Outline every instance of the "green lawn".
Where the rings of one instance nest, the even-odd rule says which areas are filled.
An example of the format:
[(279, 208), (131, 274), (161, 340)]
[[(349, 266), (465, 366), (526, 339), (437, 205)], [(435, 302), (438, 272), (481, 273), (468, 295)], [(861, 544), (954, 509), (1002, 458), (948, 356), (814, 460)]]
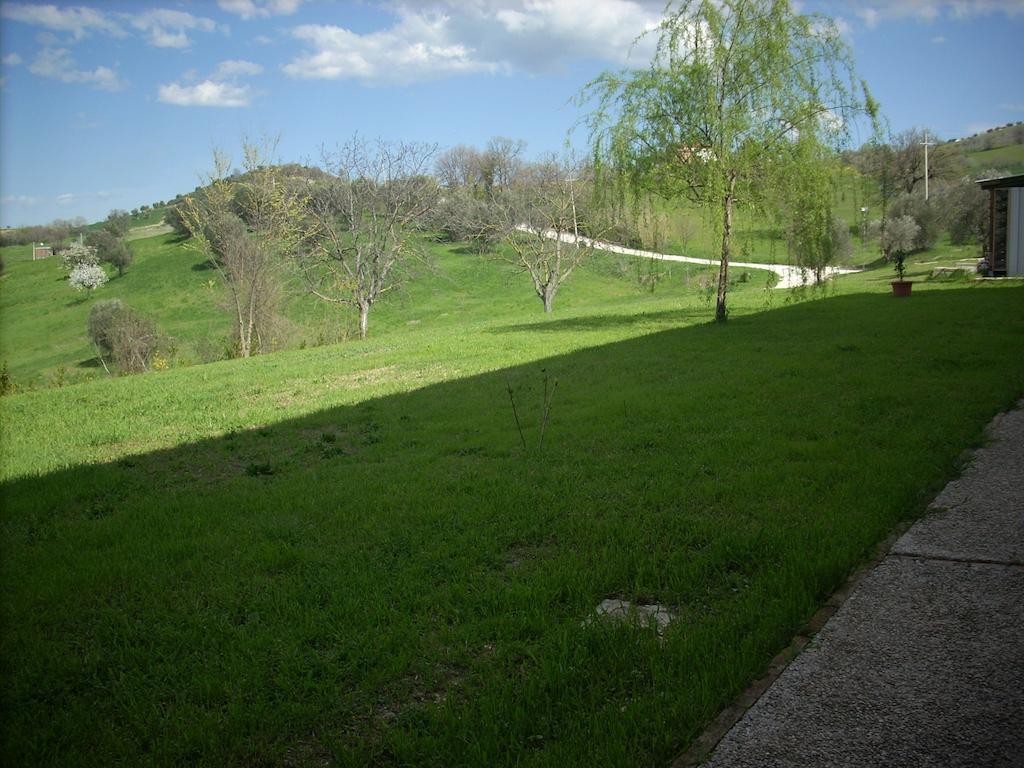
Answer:
[(1007, 146), (967, 153), (965, 156), (972, 171), (984, 171), (990, 169), (1001, 169), (1013, 173), (1019, 173), (1024, 172), (1024, 144), (1015, 144)]
[[(991, 417), (1024, 393), (1024, 287), (924, 280), (932, 265), (911, 264), (919, 283), (909, 301), (888, 296), (889, 268), (840, 279), (818, 301), (764, 288), (762, 272), (735, 287), (732, 320), (717, 326), (697, 281), (707, 272), (675, 269), (654, 295), (639, 290), (614, 257), (599, 257), (560, 293), (554, 317), (544, 315), (521, 276), (458, 249), (438, 247), (433, 269), (371, 315), (371, 339), (19, 394), (0, 400), (3, 436), (0, 530), (0, 697), (3, 762), (20, 765), (640, 765), (664, 764), (781, 649), (822, 600), (896, 522), (920, 513)], [(168, 240), (152, 240), (148, 258), (182, 289), (153, 311), (186, 340), (214, 322), (201, 270), (182, 278)], [(608, 597), (669, 605), (678, 617), (661, 638), (651, 629), (589, 622), (596, 604)], [(543, 454), (539, 448), (544, 379), (555, 388)], [(302, 304), (293, 322), (311, 328), (316, 305)], [(13, 281), (27, 265), (15, 263), (5, 280), (4, 319)], [(523, 427), (524, 449), (512, 414), (509, 386)]]

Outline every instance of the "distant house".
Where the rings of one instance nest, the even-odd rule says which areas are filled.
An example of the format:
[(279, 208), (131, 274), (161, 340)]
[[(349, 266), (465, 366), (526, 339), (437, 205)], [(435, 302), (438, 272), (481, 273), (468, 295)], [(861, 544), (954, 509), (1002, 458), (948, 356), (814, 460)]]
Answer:
[(993, 276), (1024, 276), (1024, 174), (981, 180), (977, 183), (989, 193), (989, 218), (986, 248)]
[(32, 256), (33, 260), (47, 258), (53, 255), (52, 247), (41, 243), (33, 245)]

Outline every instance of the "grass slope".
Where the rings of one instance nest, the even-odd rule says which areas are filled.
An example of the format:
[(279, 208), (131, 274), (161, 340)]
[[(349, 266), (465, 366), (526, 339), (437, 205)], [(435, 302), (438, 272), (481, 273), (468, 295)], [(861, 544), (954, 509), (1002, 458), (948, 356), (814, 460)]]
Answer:
[[(835, 298), (755, 312), (765, 292), (752, 287), (737, 292), (737, 316), (724, 326), (694, 323), (708, 316), (702, 303), (622, 296), (597, 305), (570, 291), (558, 317), (523, 313), (514, 284), (487, 299), (459, 269), (480, 270), (484, 262), (450, 252), (446, 275), (463, 293), (440, 318), (426, 301), (409, 302), (417, 324), (382, 313), (378, 338), (369, 341), (5, 397), (0, 569), (1, 754), (12, 765), (260, 765), (633, 765), (666, 762), (752, 677), (858, 560), (897, 520), (919, 512), (990, 417), (1024, 392), (1024, 289), (920, 285), (907, 302), (880, 293), (889, 274), (858, 275)], [(609, 627), (586, 619), (604, 597), (669, 604), (679, 617), (661, 640), (650, 627)], [(542, 453), (538, 445), (544, 377), (559, 379)], [(528, 448), (522, 449), (508, 399), (512, 387)]]
[[(0, 281), (0, 354), (20, 388), (77, 382), (104, 376), (84, 331), (89, 310), (95, 302), (116, 297), (154, 320), (161, 332), (175, 338), (179, 363), (192, 365), (211, 353), (222, 354), (229, 344), (230, 325), (222, 289), (215, 272), (207, 268), (203, 257), (170, 234), (130, 242), (136, 259), (126, 273), (89, 296), (70, 291), (58, 259), (32, 261), (28, 246), (3, 248), (7, 271)], [(434, 246), (431, 250), (433, 266), (416, 265), (404, 290), (376, 306), (371, 315), (371, 334), (377, 336), (412, 329), (421, 322), (435, 328), (458, 327), (467, 321), (500, 323), (542, 314), (528, 279), (504, 264), (463, 252), (459, 247)], [(632, 277), (632, 263), (619, 257), (599, 256), (572, 276), (556, 299), (556, 312), (562, 314), (586, 307), (628, 305), (642, 311), (649, 306), (658, 309), (693, 299), (696, 276), (709, 270), (674, 265), (654, 296), (641, 292)], [(298, 285), (291, 285), (285, 294), (281, 335), (286, 346), (315, 345), (338, 340), (354, 333), (354, 315), (305, 296)]]

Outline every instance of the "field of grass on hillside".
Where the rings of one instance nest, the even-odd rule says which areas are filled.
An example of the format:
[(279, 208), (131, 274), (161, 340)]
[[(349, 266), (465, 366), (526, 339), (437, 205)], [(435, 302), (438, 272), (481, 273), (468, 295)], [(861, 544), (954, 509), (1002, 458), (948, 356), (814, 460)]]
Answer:
[[(116, 297), (154, 321), (159, 331), (168, 337), (173, 365), (188, 365), (221, 358), (230, 353), (230, 325), (221, 284), (202, 256), (172, 233), (131, 241), (135, 261), (121, 277), (108, 268), (110, 282), (90, 296), (69, 289), (58, 259), (32, 261), (28, 245), (0, 248), (7, 270), (0, 280), (0, 357), (17, 387), (25, 389), (55, 386), (106, 377), (86, 334), (86, 319), (93, 303)], [(504, 318), (541, 312), (527, 279), (508, 266), (464, 251), (461, 246), (431, 246), (429, 264), (415, 264), (403, 289), (371, 312), (371, 336), (402, 334), (418, 325), (439, 330), (477, 316), (500, 325)], [(640, 311), (655, 312), (707, 298), (705, 288), (714, 270), (598, 254), (566, 283), (556, 300), (556, 315), (571, 314), (598, 306), (635, 306)], [(355, 314), (313, 300), (294, 281), (286, 290), (274, 348), (313, 346), (351, 337), (355, 331)], [(740, 215), (738, 221), (735, 259), (784, 264), (784, 244), (773, 229), (758, 228), (765, 222)], [(734, 308), (738, 313), (787, 300), (786, 293), (764, 291), (767, 273), (733, 269), (734, 281), (750, 277), (750, 283), (736, 283)], [(700, 248), (694, 239), (669, 240), (666, 251), (715, 258), (716, 246), (699, 213), (682, 210), (672, 217), (680, 228), (703, 232)], [(975, 247), (942, 245), (915, 258), (919, 261), (946, 264), (977, 255)], [(855, 238), (851, 264), (859, 266), (875, 262), (877, 245)], [(859, 202), (852, 189), (837, 200), (837, 210)], [(641, 285), (653, 271), (660, 276), (653, 294)]]
[(1024, 145), (1020, 144), (984, 150), (973, 151), (965, 155), (970, 169), (974, 172), (981, 172), (990, 169), (1002, 169), (1009, 173), (1024, 173)]
[[(8, 271), (0, 280), (0, 354), (16, 384), (24, 389), (105, 377), (85, 332), (89, 310), (95, 302), (116, 297), (153, 320), (161, 332), (172, 338), (176, 363), (186, 365), (224, 356), (230, 346), (230, 319), (225, 309), (223, 289), (214, 270), (208, 268), (204, 258), (172, 234), (131, 242), (135, 260), (123, 276), (112, 275), (110, 282), (89, 297), (69, 289), (58, 259), (32, 261), (27, 245), (2, 249)], [(463, 246), (433, 246), (429, 263), (415, 265), (404, 288), (375, 307), (370, 317), (370, 337), (404, 334), (408, 330), (457, 328), (463, 321), (502, 323), (504, 319), (544, 315), (528, 278), (494, 259), (467, 252)], [(712, 274), (710, 269), (680, 265), (658, 266), (664, 277), (653, 295), (639, 286), (635, 271), (651, 268), (626, 257), (600, 255), (577, 271), (561, 290), (555, 304), (558, 317), (596, 306), (634, 306), (640, 311), (665, 309), (696, 297), (700, 278)], [(284, 294), (280, 335), (282, 346), (313, 346), (353, 336), (356, 318), (352, 312), (316, 301), (294, 283)], [(742, 288), (760, 290), (768, 274), (764, 274)]]
[[(919, 513), (990, 418), (1024, 393), (1024, 287), (926, 279), (934, 265), (914, 262), (915, 293), (908, 301), (890, 297), (888, 267), (845, 277), (805, 296), (767, 289), (759, 277), (735, 285), (730, 322), (716, 326), (696, 272), (676, 270), (653, 294), (642, 292), (615, 257), (599, 256), (563, 290), (553, 316), (545, 316), (520, 275), (447, 245), (435, 249), (435, 267), (371, 316), (371, 339), (17, 394), (0, 400), (4, 431), (0, 493), (0, 708), (0, 755), (11, 765), (142, 765), (648, 765), (666, 763), (762, 668), (823, 599), (897, 521)], [(189, 290), (157, 291), (158, 281), (135, 283), (140, 309), (146, 292), (182, 339), (214, 322), (203, 270), (187, 270)], [(606, 625), (592, 611), (606, 597), (667, 606), (677, 618), (661, 636), (648, 625)], [(182, 286), (181, 249), (160, 237), (141, 242), (136, 275), (165, 273), (171, 285)], [(5, 280), (5, 307), (19, 269), (39, 266), (15, 263)]]

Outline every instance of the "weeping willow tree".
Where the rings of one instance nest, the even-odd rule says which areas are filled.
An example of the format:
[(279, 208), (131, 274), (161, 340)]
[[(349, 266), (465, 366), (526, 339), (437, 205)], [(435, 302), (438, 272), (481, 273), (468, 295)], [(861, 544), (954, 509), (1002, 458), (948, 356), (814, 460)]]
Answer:
[(867, 114), (874, 123), (878, 110), (864, 83), (856, 77), (851, 53), (830, 17), (796, 14), (787, 0), (684, 0), (668, 7), (651, 64), (646, 70), (604, 73), (584, 87), (577, 102), (595, 107), (585, 121), (589, 129), (596, 173), (605, 182), (670, 199), (687, 199), (703, 208), (715, 222), (722, 241), (717, 291), (716, 320), (727, 318), (726, 296), (736, 207), (764, 208), (799, 174), (806, 173), (815, 161), (812, 153), (797, 151), (801, 140), (835, 148), (846, 144), (854, 117)]
[(791, 149), (793, 165), (799, 169), (799, 173), (792, 173), (779, 191), (774, 212), (779, 223), (785, 230), (789, 254), (795, 264), (803, 270), (805, 276), (812, 274), (816, 283), (824, 279), (827, 267), (834, 262), (845, 242), (841, 237), (843, 224), (833, 216), (833, 204), (839, 167), (837, 156), (818, 141), (812, 132), (803, 132), (795, 139)]

